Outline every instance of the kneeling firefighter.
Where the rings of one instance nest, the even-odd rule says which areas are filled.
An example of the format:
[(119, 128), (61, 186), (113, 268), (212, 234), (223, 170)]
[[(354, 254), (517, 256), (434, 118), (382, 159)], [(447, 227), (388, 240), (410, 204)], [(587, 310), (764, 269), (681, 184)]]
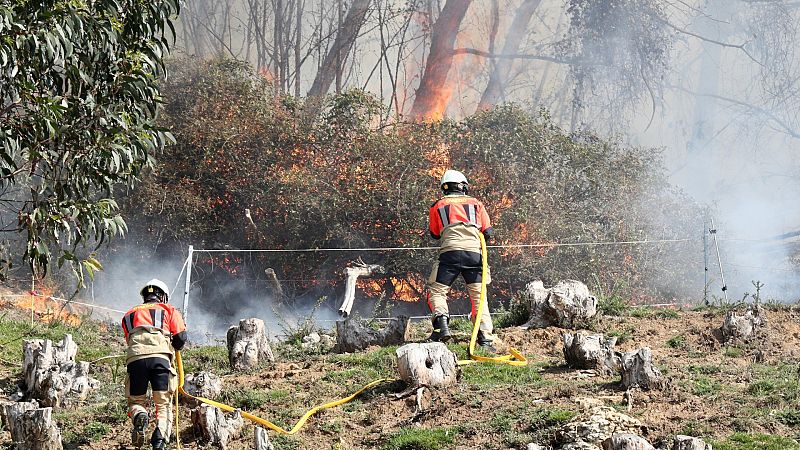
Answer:
[[(482, 258), (479, 232), (483, 234), (488, 243), (493, 232), (488, 214), (482, 202), (468, 195), (469, 184), (464, 174), (455, 170), (447, 170), (442, 177), (440, 183), (444, 196), (432, 205), (429, 212), (429, 230), (432, 237), (439, 240), (439, 252), (428, 281), (429, 297), (429, 306), (433, 314), (433, 332), (428, 340), (445, 342), (451, 338), (449, 327), (449, 313), (447, 301), (447, 295), (453, 282), (460, 274), (464, 279), (472, 305), (471, 319), (474, 323), (480, 296), (482, 277)], [(488, 301), (484, 299), (477, 344), (493, 351), (492, 321), (488, 309)]]
[(123, 317), (122, 326), (127, 345), (127, 374), (125, 383), (129, 417), (133, 420), (132, 445), (137, 448), (144, 446), (145, 434), (149, 420), (147, 397), (148, 384), (151, 388), (155, 412), (156, 427), (151, 436), (151, 445), (154, 450), (165, 450), (171, 435), (172, 415), (172, 398), (177, 388), (177, 373), (173, 367), (174, 351), (182, 349), (187, 340), (186, 328), (181, 313), (168, 303), (168, 288), (164, 282), (153, 278), (140, 291), (144, 303), (131, 308)]

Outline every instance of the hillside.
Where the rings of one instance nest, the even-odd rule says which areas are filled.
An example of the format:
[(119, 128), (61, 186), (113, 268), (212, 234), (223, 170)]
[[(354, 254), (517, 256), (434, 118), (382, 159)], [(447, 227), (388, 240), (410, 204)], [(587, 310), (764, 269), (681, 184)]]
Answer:
[[(649, 345), (659, 369), (672, 380), (672, 387), (662, 392), (635, 392), (630, 413), (624, 407), (618, 378), (602, 377), (565, 367), (559, 328), (531, 330), (503, 328), (497, 334), (529, 357), (532, 364), (523, 368), (482, 364), (466, 366), (458, 388), (425, 392), (422, 412), (417, 414), (415, 398), (397, 399), (392, 395), (403, 390), (402, 382), (385, 383), (344, 406), (316, 414), (296, 436), (269, 435), (276, 449), (410, 449), (525, 448), (528, 443), (550, 444), (559, 428), (581, 412), (582, 405), (604, 403), (639, 419), (647, 428), (649, 441), (666, 449), (675, 434), (688, 434), (704, 438), (718, 449), (799, 449), (800, 425), (800, 354), (800, 311), (792, 307), (769, 307), (766, 338), (756, 344), (722, 347), (714, 333), (723, 321), (724, 309), (714, 308), (681, 311), (646, 308), (621, 308), (615, 316), (600, 317), (591, 328), (618, 337), (622, 351)], [(358, 354), (308, 354), (298, 347), (302, 330), (289, 330), (297, 333), (275, 347), (278, 363), (246, 373), (230, 373), (224, 347), (194, 347), (183, 352), (188, 371), (206, 369), (224, 376), (223, 400), (289, 428), (309, 407), (345, 396), (373, 379), (396, 376), (394, 348), (377, 348)], [(124, 366), (110, 359), (95, 364), (93, 373), (104, 385), (76, 410), (56, 412), (67, 449), (124, 448), (129, 441), (129, 427), (125, 413), (123, 390)], [(15, 391), (21, 358), (21, 339), (36, 337), (57, 338), (71, 332), (79, 346), (78, 359), (91, 360), (123, 351), (121, 337), (114, 326), (86, 320), (78, 326), (31, 324), (25, 316), (9, 309), (0, 315), (1, 354), (0, 385), (6, 397)], [(181, 437), (186, 449), (200, 448), (191, 432), (188, 407), (181, 407)], [(229, 448), (251, 448), (253, 427), (247, 424), (245, 434)], [(465, 341), (469, 324), (463, 320), (454, 325)], [(429, 331), (424, 323), (414, 329), (420, 341)], [(9, 433), (0, 433), (0, 448), (9, 448)], [(462, 342), (449, 347), (463, 357), (466, 351)]]

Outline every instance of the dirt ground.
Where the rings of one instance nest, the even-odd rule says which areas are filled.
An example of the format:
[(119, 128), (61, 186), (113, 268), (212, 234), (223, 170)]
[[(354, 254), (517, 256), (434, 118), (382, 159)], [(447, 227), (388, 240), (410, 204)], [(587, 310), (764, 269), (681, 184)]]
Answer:
[[(633, 391), (633, 407), (628, 413), (623, 405), (619, 377), (604, 377), (565, 366), (560, 328), (524, 330), (514, 327), (497, 330), (498, 336), (530, 358), (530, 367), (502, 369), (468, 368), (457, 386), (446, 390), (425, 390), (420, 411), (414, 396), (399, 399), (394, 395), (404, 389), (402, 382), (387, 382), (345, 405), (318, 413), (293, 437), (269, 432), (276, 449), (464, 448), (524, 448), (528, 441), (553, 446), (558, 427), (580, 411), (587, 400), (612, 406), (639, 419), (647, 428), (646, 436), (654, 445), (668, 446), (675, 434), (691, 434), (722, 444), (722, 448), (795, 448), (793, 443), (775, 447), (737, 447), (727, 441), (736, 432), (786, 437), (788, 443), (800, 435), (800, 412), (796, 411), (800, 394), (800, 312), (792, 307), (769, 308), (767, 328), (755, 342), (722, 345), (718, 330), (725, 312), (717, 309), (635, 313), (600, 318), (591, 326), (592, 331), (619, 337), (618, 349), (626, 351), (649, 346), (655, 363), (670, 380), (670, 386), (662, 391)], [(376, 348), (364, 353), (343, 356), (327, 354), (280, 356), (278, 363), (245, 374), (221, 373), (229, 396), (263, 417), (289, 429), (309, 406), (330, 401), (354, 391), (371, 378), (394, 372), (392, 352)], [(96, 435), (73, 439), (65, 448), (97, 449), (128, 448), (129, 426), (119, 412), (123, 407), (120, 389), (106, 391), (105, 402), (97, 402), (62, 418), (61, 427), (85, 430), (111, 412), (118, 418)], [(443, 429), (454, 437), (437, 447), (418, 443), (404, 446), (396, 437), (401, 430)], [(203, 448), (192, 434), (189, 407), (182, 407), (180, 418), (183, 449)], [(253, 428), (248, 423), (241, 438), (232, 441), (228, 449), (252, 448)], [(414, 333), (420, 341), (429, 331), (429, 325), (422, 323)], [(8, 448), (9, 434), (0, 433), (0, 447)]]

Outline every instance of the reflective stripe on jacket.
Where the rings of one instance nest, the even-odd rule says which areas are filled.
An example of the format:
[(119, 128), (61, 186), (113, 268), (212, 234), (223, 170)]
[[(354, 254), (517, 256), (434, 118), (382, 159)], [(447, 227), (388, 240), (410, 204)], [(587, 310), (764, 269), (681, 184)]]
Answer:
[(434, 238), (440, 238), (444, 229), (455, 224), (464, 224), (477, 227), (479, 231), (485, 232), (491, 228), (491, 222), (484, 206), (480, 201), (470, 196), (459, 194), (451, 194), (440, 199), (431, 206), (429, 213), (429, 231)]
[(171, 359), (173, 352), (170, 339), (170, 335), (175, 335), (186, 331), (185, 323), (179, 311), (169, 304), (155, 303), (145, 303), (136, 306), (129, 310), (123, 317), (121, 323), (128, 347), (127, 352), (127, 362), (149, 356), (163, 355)]

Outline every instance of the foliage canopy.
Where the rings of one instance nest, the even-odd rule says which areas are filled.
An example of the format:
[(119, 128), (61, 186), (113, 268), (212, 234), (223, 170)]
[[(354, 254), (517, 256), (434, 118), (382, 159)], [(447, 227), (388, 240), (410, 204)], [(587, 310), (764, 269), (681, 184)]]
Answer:
[(143, 167), (151, 164), (151, 154), (173, 138), (154, 123), (161, 98), (156, 80), (164, 68), (162, 60), (175, 36), (171, 19), (179, 10), (178, 0), (99, 0), (90, 2), (49, 0), (37, 1), (0, 0), (0, 187), (0, 229), (7, 233), (25, 233), (24, 258), (37, 273), (44, 273), (52, 261), (70, 264), (80, 282), (101, 267), (96, 259), (79, 251), (87, 243), (101, 243), (111, 236), (124, 233), (126, 228), (115, 201), (115, 186), (132, 184)]

